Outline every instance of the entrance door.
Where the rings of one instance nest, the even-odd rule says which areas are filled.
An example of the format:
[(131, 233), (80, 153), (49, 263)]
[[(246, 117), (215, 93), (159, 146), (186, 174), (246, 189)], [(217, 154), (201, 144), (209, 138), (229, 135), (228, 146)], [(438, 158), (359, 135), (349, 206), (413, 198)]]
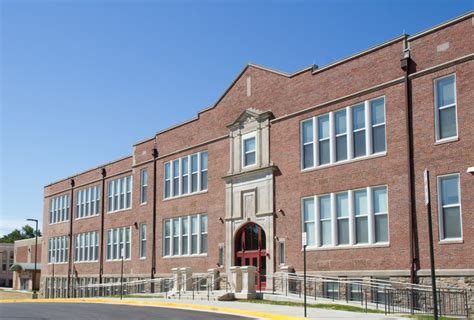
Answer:
[(255, 266), (257, 270), (255, 282), (256, 284), (257, 290), (263, 290), (266, 286), (266, 240), (265, 233), (261, 227), (253, 223), (249, 223), (242, 227), (236, 235), (235, 244), (235, 266)]

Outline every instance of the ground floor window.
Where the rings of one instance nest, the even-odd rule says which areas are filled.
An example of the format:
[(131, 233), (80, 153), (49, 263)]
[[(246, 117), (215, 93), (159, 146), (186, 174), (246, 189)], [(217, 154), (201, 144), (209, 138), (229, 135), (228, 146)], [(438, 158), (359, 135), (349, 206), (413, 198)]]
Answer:
[(208, 250), (208, 217), (204, 214), (199, 214), (197, 215), (186, 216), (163, 220), (164, 224), (163, 237), (164, 241), (163, 256), (185, 256), (206, 254)]
[(107, 233), (107, 260), (111, 261), (116, 260), (122, 260), (122, 255), (124, 260), (130, 259), (131, 255), (131, 227), (123, 227), (121, 228), (109, 229)]

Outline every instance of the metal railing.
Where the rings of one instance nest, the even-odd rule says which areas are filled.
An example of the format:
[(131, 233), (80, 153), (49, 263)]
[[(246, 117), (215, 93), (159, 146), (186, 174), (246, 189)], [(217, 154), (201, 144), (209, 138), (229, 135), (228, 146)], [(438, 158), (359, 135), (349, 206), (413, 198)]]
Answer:
[[(432, 314), (433, 310), (431, 286), (376, 279), (343, 278), (316, 276), (307, 276), (306, 283), (306, 291), (307, 299), (316, 301), (321, 298), (321, 302), (333, 301), (339, 303), (344, 303), (355, 305), (359, 305), (367, 310), (372, 309), (384, 310), (385, 314), (396, 313), (425, 314)], [(469, 316), (468, 303), (468, 295), (469, 291), (457, 288), (445, 288), (437, 288), (438, 300), (438, 310), (440, 315), (455, 316)], [(283, 295), (296, 299), (303, 298), (304, 277), (296, 274), (286, 274), (284, 275), (267, 275), (267, 282), (272, 281), (272, 289), (269, 293)]]

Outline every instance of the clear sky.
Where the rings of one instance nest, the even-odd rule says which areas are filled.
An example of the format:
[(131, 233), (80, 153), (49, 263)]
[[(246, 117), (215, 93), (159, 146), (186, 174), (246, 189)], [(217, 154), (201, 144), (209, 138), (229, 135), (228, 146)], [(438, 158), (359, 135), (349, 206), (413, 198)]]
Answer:
[(0, 0), (1, 53), (0, 76), (0, 162), (0, 235), (25, 225), (25, 218), (43, 218), (43, 185), (130, 154), (134, 143), (153, 136), (157, 131), (194, 117), (198, 111), (213, 104), (249, 61), (287, 72), (294, 72), (314, 63), (323, 66), (405, 33), (413, 34), (473, 10), (474, 0), (376, 1), (114, 1), (103, 0), (50, 1)]

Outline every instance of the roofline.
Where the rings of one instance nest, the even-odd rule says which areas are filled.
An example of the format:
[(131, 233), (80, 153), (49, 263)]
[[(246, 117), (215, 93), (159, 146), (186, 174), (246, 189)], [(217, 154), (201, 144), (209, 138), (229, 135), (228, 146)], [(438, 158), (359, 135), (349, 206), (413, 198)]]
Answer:
[(154, 136), (152, 137), (140, 140), (132, 145), (134, 147), (136, 146), (152, 140), (155, 140), (156, 138), (156, 136)]
[(439, 30), (456, 23), (471, 17), (474, 18), (474, 11), (470, 11), (470, 12), (454, 18), (442, 23), (430, 28), (420, 32), (416, 33), (413, 35), (408, 37), (408, 41), (416, 40), (417, 39), (424, 36)]
[[(35, 241), (36, 238), (34, 237), (32, 238), (23, 239), (17, 240), (15, 241), (14, 244), (19, 243), (31, 241)], [(42, 241), (42, 236), (38, 237), (38, 243), (41, 239)]]
[(69, 176), (65, 178), (52, 182), (44, 186), (44, 188), (48, 187), (63, 181), (74, 178), (78, 176), (94, 170), (100, 169), (108, 165), (110, 165), (126, 159), (134, 157), (132, 156), (134, 155), (129, 155), (106, 163), (95, 167), (90, 169), (85, 170)]
[[(409, 36), (405, 34), (402, 35), (398, 36), (381, 44), (377, 45), (365, 50), (349, 56), (348, 57), (325, 66), (314, 70), (312, 73), (313, 75), (340, 65), (364, 55), (368, 54), (393, 44), (405, 39)], [(400, 52), (402, 53), (402, 49)]]

